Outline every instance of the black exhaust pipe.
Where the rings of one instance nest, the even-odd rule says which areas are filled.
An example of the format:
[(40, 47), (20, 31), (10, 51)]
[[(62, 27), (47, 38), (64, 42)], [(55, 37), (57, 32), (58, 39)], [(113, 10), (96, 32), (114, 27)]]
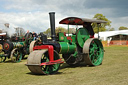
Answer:
[(56, 41), (56, 37), (55, 28), (55, 12), (51, 12), (49, 13), (50, 19), (51, 31), (51, 37), (53, 41)]

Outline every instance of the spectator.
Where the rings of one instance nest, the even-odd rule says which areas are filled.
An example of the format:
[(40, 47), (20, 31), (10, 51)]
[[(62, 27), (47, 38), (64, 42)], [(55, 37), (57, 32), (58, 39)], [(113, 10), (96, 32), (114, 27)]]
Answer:
[(107, 45), (109, 46), (112, 39), (112, 37), (108, 37), (107, 40)]
[(25, 38), (29, 32), (29, 30), (27, 30), (27, 33), (25, 34)]
[(34, 32), (33, 31), (32, 36), (34, 39), (35, 41), (37, 37), (38, 37), (36, 33)]

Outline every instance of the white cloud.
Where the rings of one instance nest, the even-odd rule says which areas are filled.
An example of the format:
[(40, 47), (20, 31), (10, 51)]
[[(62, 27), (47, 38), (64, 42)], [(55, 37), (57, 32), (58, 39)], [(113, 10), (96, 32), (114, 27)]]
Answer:
[[(44, 31), (48, 28), (50, 27), (49, 14), (47, 14), (51, 11), (55, 11), (56, 13), (56, 26), (61, 26), (63, 25), (59, 25), (59, 21), (64, 18), (66, 17), (73, 16), (85, 18), (93, 18), (93, 17), (96, 13), (100, 13), (107, 17), (108, 19), (112, 21), (112, 28), (113, 26), (116, 30), (117, 29), (121, 26), (125, 26), (128, 27), (127, 23), (128, 21), (128, 17), (116, 17), (116, 18), (114, 17), (119, 15), (115, 14), (115, 7), (114, 9), (110, 7), (104, 8), (106, 7), (100, 8), (91, 8), (84, 6), (89, 4), (85, 4), (87, 0), (70, 0), (72, 1), (67, 0), (61, 1), (63, 0), (7, 0), (5, 5), (4, 3), (4, 10), (5, 8), (6, 12), (2, 12), (0, 14), (0, 22), (5, 23), (10, 23), (10, 29), (12, 29), (16, 27), (21, 27), (27, 30), (38, 32)], [(0, 27), (5, 27), (1, 24), (0, 23)], [(11, 11), (12, 12), (8, 12), (6, 11)]]
[(28, 12), (30, 13), (1, 13), (0, 16), (2, 16), (0, 20), (2, 21), (0, 22), (6, 23), (10, 23), (10, 26), (13, 28), (17, 27), (21, 27), (25, 29), (25, 30), (29, 30), (27, 29), (34, 31), (39, 31), (37, 30), (42, 31), (40, 30), (44, 31), (44, 29), (42, 28), (48, 27), (47, 24), (48, 23), (48, 19), (46, 19), (46, 16), (48, 18), (48, 13), (44, 13), (38, 12), (32, 13)]
[(24, 10), (28, 11), (33, 10), (37, 7), (35, 6), (37, 5), (33, 4), (34, 3), (30, 0), (8, 0), (4, 7), (7, 9), (11, 9), (20, 10), (24, 11)]
[[(0, 28), (1, 26), (3, 30), (4, 27), (5, 29), (4, 24), (5, 23), (9, 23), (10, 25), (10, 29), (13, 29), (17, 27), (21, 27), (25, 29), (26, 30), (34, 31), (36, 32), (40, 32), (44, 31), (48, 28), (50, 27), (49, 14), (48, 12), (38, 12), (40, 11), (32, 13), (31, 12), (19, 13), (0, 13), (0, 16), (3, 16), (0, 18), (0, 22), (3, 22), (0, 24)], [(56, 16), (56, 26), (60, 26), (59, 23), (60, 19), (62, 19), (62, 15), (58, 13), (59, 14), (54, 15)]]
[(128, 17), (120, 17), (118, 18), (111, 18), (112, 22), (112, 27), (116, 29), (117, 31), (120, 26), (128, 27), (127, 21), (128, 23)]

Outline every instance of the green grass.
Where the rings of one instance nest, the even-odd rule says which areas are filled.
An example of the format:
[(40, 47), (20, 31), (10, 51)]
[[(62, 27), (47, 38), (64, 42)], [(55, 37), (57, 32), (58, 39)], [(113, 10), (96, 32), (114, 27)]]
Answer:
[(27, 60), (22, 60), (22, 62), (18, 63), (13, 63), (9, 61), (8, 61), (4, 63), (0, 63), (0, 85), (128, 85), (128, 47), (114, 46), (110, 46), (112, 47), (105, 47), (105, 52), (104, 59), (102, 65), (94, 67), (86, 67), (82, 65), (78, 67), (70, 67), (66, 64), (62, 64), (61, 68), (57, 74), (51, 75), (33, 75), (28, 69), (26, 65), (25, 67), (26, 61)]

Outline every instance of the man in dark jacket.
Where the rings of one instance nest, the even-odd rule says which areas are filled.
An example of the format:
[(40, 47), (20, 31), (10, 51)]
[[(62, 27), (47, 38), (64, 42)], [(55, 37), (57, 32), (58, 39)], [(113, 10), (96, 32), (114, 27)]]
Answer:
[(33, 31), (32, 36), (34, 39), (35, 41), (37, 37), (38, 37), (36, 33), (34, 32)]

